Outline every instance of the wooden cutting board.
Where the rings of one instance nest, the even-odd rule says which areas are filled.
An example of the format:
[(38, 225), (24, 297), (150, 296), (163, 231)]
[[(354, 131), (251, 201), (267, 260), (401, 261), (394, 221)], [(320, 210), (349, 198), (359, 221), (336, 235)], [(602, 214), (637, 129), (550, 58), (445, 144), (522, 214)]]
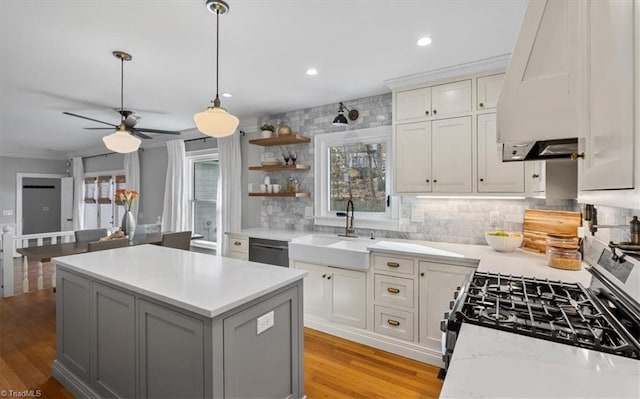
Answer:
[(555, 234), (568, 235), (577, 237), (577, 228), (582, 225), (582, 217), (580, 212), (526, 209), (524, 214), (523, 243), (523, 249), (535, 252), (545, 253), (546, 249), (546, 240), (547, 234)]

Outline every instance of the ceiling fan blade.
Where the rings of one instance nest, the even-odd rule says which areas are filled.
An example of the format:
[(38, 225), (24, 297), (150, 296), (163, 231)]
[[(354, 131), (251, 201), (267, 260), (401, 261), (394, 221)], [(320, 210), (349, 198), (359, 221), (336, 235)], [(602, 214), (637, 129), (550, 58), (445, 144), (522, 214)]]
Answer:
[(172, 131), (155, 129), (143, 128), (137, 128), (135, 129), (142, 132), (155, 133), (166, 134), (175, 135), (179, 135), (182, 133), (179, 131)]
[(142, 133), (137, 130), (139, 129), (131, 129), (130, 131), (132, 135), (140, 137), (144, 139), (151, 139), (153, 138), (149, 136)]
[(63, 114), (80, 118), (100, 123), (114, 127), (114, 128), (118, 126), (118, 125), (113, 124), (95, 119), (72, 113), (64, 111)]

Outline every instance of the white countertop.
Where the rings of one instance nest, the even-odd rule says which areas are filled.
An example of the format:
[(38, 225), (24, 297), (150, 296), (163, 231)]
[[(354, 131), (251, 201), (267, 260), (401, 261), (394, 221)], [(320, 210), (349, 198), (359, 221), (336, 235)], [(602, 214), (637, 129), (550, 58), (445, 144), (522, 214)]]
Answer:
[(273, 229), (258, 227), (252, 227), (250, 228), (245, 228), (228, 232), (225, 232), (225, 234), (230, 234), (243, 235), (249, 237), (282, 241), (289, 241), (293, 239), (311, 234), (312, 233), (307, 231), (289, 230)]
[(142, 245), (54, 258), (53, 262), (59, 267), (95, 278), (198, 314), (208, 317), (214, 317), (259, 297), (303, 278), (307, 273), (301, 270), (280, 267), (152, 245)]

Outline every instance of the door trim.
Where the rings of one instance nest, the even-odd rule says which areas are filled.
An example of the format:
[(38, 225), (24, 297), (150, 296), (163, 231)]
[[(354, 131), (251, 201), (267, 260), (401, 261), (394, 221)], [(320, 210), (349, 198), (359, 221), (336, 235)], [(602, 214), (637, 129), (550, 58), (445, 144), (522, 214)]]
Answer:
[(22, 236), (22, 208), (23, 192), (22, 194), (23, 186), (23, 178), (55, 178), (60, 179), (64, 177), (68, 177), (68, 175), (64, 174), (31, 173), (17, 172), (16, 175), (16, 213), (15, 217), (16, 223), (16, 236)]

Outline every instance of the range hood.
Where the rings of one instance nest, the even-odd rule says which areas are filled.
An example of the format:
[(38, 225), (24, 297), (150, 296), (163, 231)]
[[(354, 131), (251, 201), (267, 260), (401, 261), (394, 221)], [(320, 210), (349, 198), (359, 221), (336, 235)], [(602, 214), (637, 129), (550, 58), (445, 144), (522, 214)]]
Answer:
[(503, 161), (520, 161), (568, 158), (577, 151), (580, 128), (581, 87), (579, 41), (579, 2), (567, 0), (543, 0), (529, 2), (504, 80), (497, 106), (497, 142), (503, 144)]
[(522, 161), (535, 161), (553, 159), (568, 159), (578, 152), (578, 139), (573, 139), (568, 139), (541, 140), (533, 142), (513, 143), (504, 143), (503, 146), (502, 158), (503, 162)]

